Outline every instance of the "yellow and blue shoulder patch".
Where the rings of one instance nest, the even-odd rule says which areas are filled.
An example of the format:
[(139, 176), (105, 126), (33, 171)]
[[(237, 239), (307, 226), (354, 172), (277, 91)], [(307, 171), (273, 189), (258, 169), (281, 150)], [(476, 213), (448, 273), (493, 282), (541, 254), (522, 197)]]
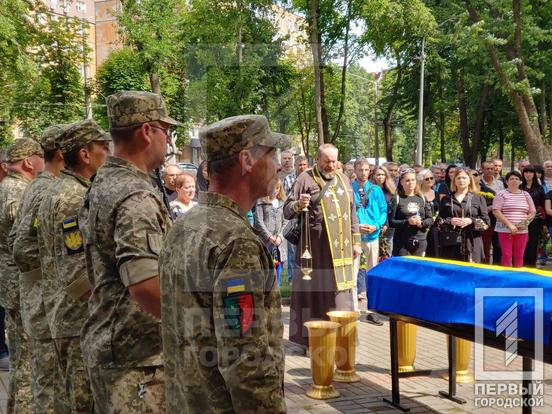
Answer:
[(84, 251), (82, 235), (78, 226), (78, 219), (75, 217), (65, 219), (62, 224), (63, 228), (64, 242), (68, 255), (71, 255), (83, 252)]
[(228, 295), (236, 293), (244, 292), (246, 289), (246, 284), (244, 279), (242, 278), (238, 278), (240, 279), (232, 279), (225, 281), (226, 292), (227, 294)]

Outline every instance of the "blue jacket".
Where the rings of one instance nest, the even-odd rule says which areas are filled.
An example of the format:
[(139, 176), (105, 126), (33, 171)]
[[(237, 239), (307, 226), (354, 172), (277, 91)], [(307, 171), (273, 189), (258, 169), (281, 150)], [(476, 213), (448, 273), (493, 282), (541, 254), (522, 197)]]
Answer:
[[(356, 213), (359, 220), (359, 224), (367, 224), (376, 226), (376, 231), (370, 234), (362, 234), (360, 238), (364, 241), (369, 242), (377, 240), (382, 227), (384, 226), (387, 220), (387, 216), (388, 206), (383, 191), (379, 186), (367, 181), (362, 189), (361, 189), (357, 180), (352, 183), (356, 208)], [(362, 202), (361, 192), (367, 193), (371, 187), (371, 190), (368, 196), (367, 204)]]

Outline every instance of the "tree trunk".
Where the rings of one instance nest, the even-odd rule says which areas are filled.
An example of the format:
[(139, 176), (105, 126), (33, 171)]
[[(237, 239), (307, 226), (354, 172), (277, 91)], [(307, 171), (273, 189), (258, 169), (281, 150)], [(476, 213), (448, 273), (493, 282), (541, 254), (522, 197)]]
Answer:
[(544, 77), (540, 82), (540, 87), (541, 91), (540, 98), (540, 104), (539, 113), (540, 127), (543, 135), (547, 134), (548, 128), (548, 114), (546, 102), (546, 85)]
[(464, 89), (463, 76), (461, 70), (453, 69), (453, 77), (455, 81), (457, 99), (458, 102), (460, 133), (460, 138), (462, 149), (464, 162), (468, 165), (471, 165), (471, 149), (469, 137), (469, 128), (467, 110), (467, 104)]
[(318, 15), (319, 9), (318, 4), (318, 0), (308, 0), (309, 9), (309, 14), (308, 19), (310, 35), (310, 43), (313, 59), (315, 87), (315, 100), (316, 122), (318, 137), (318, 142), (320, 146), (325, 143), (324, 125), (323, 116), (323, 83), (321, 67), (320, 38), (318, 28)]
[(385, 153), (387, 161), (393, 161), (393, 134), (392, 121), (396, 104), (401, 81), (402, 81), (403, 68), (399, 53), (395, 51), (396, 67), (397, 73), (395, 82), (393, 87), (392, 94), (383, 122), (384, 126)]
[(445, 139), (445, 116), (444, 111), (441, 110), (439, 115), (440, 123), (440, 149), (441, 161), (442, 163), (446, 163)]
[(347, 16), (345, 36), (343, 52), (343, 63), (341, 81), (340, 104), (338, 116), (331, 141), (334, 144), (339, 134), (343, 115), (344, 114), (346, 93), (346, 78), (348, 62), (349, 42), (349, 38), (350, 24), (351, 16), (352, 0), (348, 0), (347, 5)]
[[(440, 162), (446, 162), (445, 137), (445, 115), (444, 110), (442, 104), (439, 110), (438, 121), (439, 136), (440, 148)], [(443, 97), (444, 90), (443, 89), (443, 80), (441, 76), (438, 76), (437, 81), (437, 85), (439, 101), (442, 103), (444, 102)]]
[(160, 81), (159, 77), (157, 73), (150, 73), (149, 76), (152, 93), (161, 94), (161, 90)]
[(505, 140), (503, 128), (500, 124), (498, 128), (499, 138), (499, 156), (498, 154), (499, 159), (503, 160), (504, 158), (504, 148)]
[(485, 123), (486, 109), (486, 103), (489, 93), (490, 89), (489, 85), (484, 83), (480, 89), (476, 111), (476, 116), (475, 123), (473, 131), (473, 136), (471, 150), (472, 157), (470, 167), (475, 168), (477, 161), (476, 157), (479, 152), (480, 154), (481, 139)]
[[(513, 85), (508, 76), (504, 71), (495, 45), (487, 43), (486, 46), (489, 53), (492, 65), (503, 87), (509, 95), (517, 115), (522, 132), (529, 157), (530, 162), (534, 164), (541, 164), (552, 155), (551, 148), (544, 143), (540, 129), (538, 115), (532, 94), (529, 80), (527, 77), (522, 55), (521, 50), (522, 45), (521, 14), (520, 0), (512, 0), (512, 6), (514, 21), (514, 35), (513, 46), (510, 42), (501, 46), (501, 50), (505, 53), (508, 59), (516, 62), (517, 75), (516, 83), (524, 85), (523, 89)], [(466, 5), (470, 18), (474, 24), (480, 21), (475, 9), (469, 0), (465, 0)]]
[(552, 142), (552, 93), (548, 93), (548, 101), (549, 99), (548, 106), (548, 121), (549, 119), (548, 126), (548, 131), (546, 132), (543, 131), (543, 133), (547, 134), (547, 141), (550, 145)]

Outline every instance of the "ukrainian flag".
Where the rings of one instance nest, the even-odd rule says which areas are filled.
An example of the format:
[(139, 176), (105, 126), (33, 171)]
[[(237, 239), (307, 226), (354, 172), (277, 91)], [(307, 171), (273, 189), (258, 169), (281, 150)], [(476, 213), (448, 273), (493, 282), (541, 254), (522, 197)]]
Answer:
[(245, 280), (242, 278), (238, 279), (234, 279), (226, 281), (225, 283), (227, 291), (227, 294), (231, 294), (235, 293), (244, 292), (245, 290)]

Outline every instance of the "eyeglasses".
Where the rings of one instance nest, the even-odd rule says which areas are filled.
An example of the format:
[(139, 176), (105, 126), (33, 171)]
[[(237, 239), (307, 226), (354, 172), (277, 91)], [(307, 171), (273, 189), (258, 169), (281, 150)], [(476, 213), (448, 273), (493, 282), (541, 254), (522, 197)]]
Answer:
[(434, 177), (428, 177), (424, 178), (424, 181), (433, 181), (434, 179)]
[(150, 123), (150, 127), (156, 129), (160, 130), (164, 132), (167, 138), (169, 138), (173, 135), (172, 134), (173, 131), (171, 127), (163, 128), (158, 126), (152, 125)]

